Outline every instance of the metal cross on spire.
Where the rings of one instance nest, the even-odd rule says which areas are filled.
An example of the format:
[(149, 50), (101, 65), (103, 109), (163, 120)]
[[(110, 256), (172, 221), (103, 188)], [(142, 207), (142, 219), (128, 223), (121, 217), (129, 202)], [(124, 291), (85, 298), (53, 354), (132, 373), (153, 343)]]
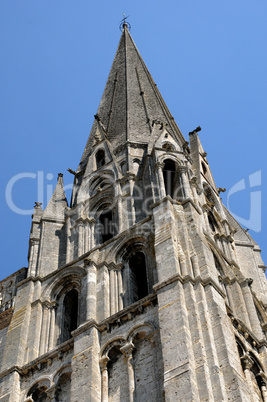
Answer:
[(120, 22), (120, 26), (119, 26), (121, 31), (123, 31), (124, 26), (126, 26), (128, 29), (129, 31), (131, 28), (131, 26), (128, 21), (126, 21), (128, 17), (129, 19), (129, 15), (127, 16), (125, 16), (124, 12), (123, 14), (122, 12), (123, 18)]

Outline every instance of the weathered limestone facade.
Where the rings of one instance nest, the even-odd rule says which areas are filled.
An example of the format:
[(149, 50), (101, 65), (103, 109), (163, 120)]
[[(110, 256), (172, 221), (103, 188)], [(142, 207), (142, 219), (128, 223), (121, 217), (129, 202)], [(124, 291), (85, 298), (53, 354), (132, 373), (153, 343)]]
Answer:
[(163, 100), (128, 31), (126, 23), (123, 32), (91, 133), (78, 168), (75, 173), (71, 206), (67, 203), (61, 173), (51, 200), (44, 211), (39, 203), (35, 205), (30, 236), (28, 269), (22, 269), (0, 283), (0, 402), (41, 401), (79, 402), (98, 401), (267, 401), (267, 365), (266, 334), (267, 328), (265, 267), (261, 259), (259, 247), (223, 206), (206, 157), (196, 130), (189, 134), (190, 143), (185, 140)]

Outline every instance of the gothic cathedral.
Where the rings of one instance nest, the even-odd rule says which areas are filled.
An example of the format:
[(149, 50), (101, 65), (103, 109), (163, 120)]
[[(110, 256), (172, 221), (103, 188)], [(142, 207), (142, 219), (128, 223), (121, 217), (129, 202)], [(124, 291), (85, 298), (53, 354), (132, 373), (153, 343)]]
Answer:
[(45, 210), (36, 202), (32, 219), (28, 257), (29, 265), (0, 282), (0, 402), (58, 401), (62, 402), (227, 401), (267, 401), (267, 313), (267, 285), (259, 247), (222, 204), (212, 173), (198, 135), (199, 127), (189, 134), (189, 143), (183, 137), (135, 45), (125, 22), (119, 44), (89, 138), (77, 170), (69, 170), (75, 176), (71, 202), (68, 206), (63, 184), (63, 175), (59, 174), (54, 193)]

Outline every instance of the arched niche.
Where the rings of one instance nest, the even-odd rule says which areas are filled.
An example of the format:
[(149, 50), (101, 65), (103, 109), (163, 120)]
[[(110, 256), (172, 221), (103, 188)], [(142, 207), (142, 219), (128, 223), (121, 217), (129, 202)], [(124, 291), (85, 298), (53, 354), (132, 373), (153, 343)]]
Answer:
[(32, 386), (31, 387), (27, 394), (27, 398), (28, 398), (34, 402), (48, 402), (50, 399), (48, 396), (47, 392), (50, 387), (50, 380), (48, 379), (42, 378), (44, 379), (41, 379)]
[(89, 188), (89, 194), (91, 197), (98, 193), (98, 192), (102, 192), (114, 184), (114, 178), (109, 175), (102, 175), (94, 178), (91, 182)]
[(67, 372), (65, 373), (63, 373), (59, 378), (57, 384), (56, 397), (56, 401), (65, 402), (71, 402), (71, 373)]

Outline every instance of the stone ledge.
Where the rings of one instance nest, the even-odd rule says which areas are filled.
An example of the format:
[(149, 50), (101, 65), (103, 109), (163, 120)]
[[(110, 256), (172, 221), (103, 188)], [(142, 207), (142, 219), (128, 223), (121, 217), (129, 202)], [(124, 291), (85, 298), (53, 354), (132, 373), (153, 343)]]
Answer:
[(203, 287), (209, 286), (210, 285), (214, 287), (223, 298), (226, 298), (226, 295), (214, 280), (210, 277), (203, 279), (199, 276), (195, 277), (197, 278), (192, 278), (191, 276), (187, 275), (183, 277), (179, 274), (178, 273), (164, 281), (161, 282), (153, 286), (153, 289), (157, 292), (163, 289), (170, 284), (171, 284), (178, 281), (182, 283), (183, 284), (190, 282), (194, 285), (199, 284), (199, 283), (203, 285)]
[(64, 353), (69, 351), (69, 350), (73, 349), (73, 344), (74, 342), (73, 337), (67, 341), (59, 345), (55, 348), (43, 355), (42, 355), (29, 363), (23, 366), (19, 366), (15, 365), (10, 368), (3, 371), (0, 375), (0, 379), (10, 374), (15, 371), (22, 375), (27, 375), (30, 371), (31, 373), (37, 369), (38, 371), (42, 370), (42, 365), (46, 364), (51, 365), (53, 361), (53, 359), (57, 358), (61, 360)]
[(72, 336), (75, 337), (81, 334), (85, 331), (89, 329), (94, 327), (100, 332), (106, 331), (109, 332), (115, 327), (122, 325), (128, 321), (132, 320), (135, 316), (143, 313), (145, 309), (149, 307), (149, 306), (153, 306), (157, 304), (157, 294), (153, 293), (131, 305), (126, 307), (122, 310), (118, 312), (98, 323), (96, 320), (92, 319), (83, 324), (74, 331), (72, 332)]

